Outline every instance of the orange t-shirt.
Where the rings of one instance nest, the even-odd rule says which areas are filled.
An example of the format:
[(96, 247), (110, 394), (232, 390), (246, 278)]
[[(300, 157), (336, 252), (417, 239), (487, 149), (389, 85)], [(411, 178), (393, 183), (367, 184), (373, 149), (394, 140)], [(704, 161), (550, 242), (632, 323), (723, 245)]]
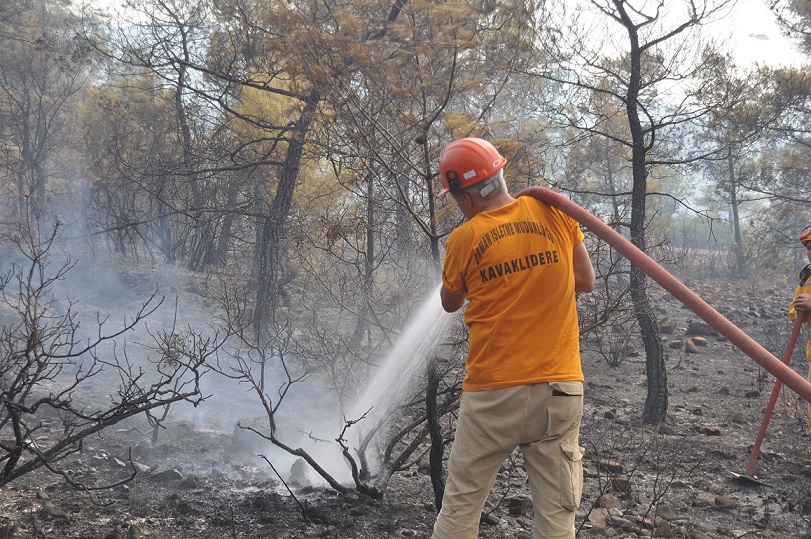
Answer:
[(465, 391), (481, 391), (542, 382), (584, 380), (580, 360), (579, 333), (574, 291), (573, 250), (585, 238), (577, 222), (559, 211), (531, 197), (520, 197), (512, 203), (492, 211), (481, 212), (452, 232), (446, 242), (446, 252), (442, 276), (444, 287), (454, 294), (464, 294), (469, 301), (464, 314), (465, 323), (470, 329), (470, 347), (463, 386)]
[[(796, 298), (798, 294), (811, 294), (811, 279), (808, 280), (798, 285), (795, 291), (794, 297)], [(797, 316), (797, 312), (792, 303), (789, 308), (789, 317), (792, 322), (796, 320)], [(806, 351), (806, 355), (809, 362), (811, 365), (811, 338), (807, 341)], [(811, 327), (811, 317), (806, 316), (805, 324)], [(811, 380), (811, 371), (809, 371), (809, 380)]]

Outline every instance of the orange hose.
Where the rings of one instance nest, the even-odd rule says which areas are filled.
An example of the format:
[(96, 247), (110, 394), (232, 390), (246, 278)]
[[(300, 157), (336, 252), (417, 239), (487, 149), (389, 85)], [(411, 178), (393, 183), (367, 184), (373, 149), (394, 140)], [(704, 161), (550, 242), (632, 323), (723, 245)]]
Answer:
[[(781, 380), (776, 380), (765, 411), (763, 420), (760, 428), (749, 460), (746, 467), (746, 471), (750, 476), (753, 475), (761, 446), (775, 405), (782, 385)], [(798, 312), (788, 344), (783, 357), (783, 364), (788, 365), (790, 361), (801, 328), (805, 318), (805, 312)]]
[(532, 187), (519, 192), (517, 196), (530, 196), (558, 209), (573, 218), (618, 251), (632, 263), (648, 275), (742, 351), (807, 401), (811, 403), (811, 384), (791, 369), (724, 317), (672, 275), (630, 242), (592, 214), (567, 198), (546, 188)]

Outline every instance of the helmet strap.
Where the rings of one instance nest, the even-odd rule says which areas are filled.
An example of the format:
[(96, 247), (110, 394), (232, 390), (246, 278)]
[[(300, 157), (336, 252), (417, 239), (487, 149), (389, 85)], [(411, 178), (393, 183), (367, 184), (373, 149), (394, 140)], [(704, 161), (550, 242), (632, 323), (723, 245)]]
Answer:
[(448, 185), (449, 191), (452, 193), (459, 193), (462, 189), (462, 180), (457, 171), (453, 169), (448, 169), (445, 174)]
[(804, 266), (799, 275), (799, 286), (804, 286), (805, 284), (811, 276), (811, 264)]
[(490, 181), (486, 183), (479, 192), (480, 196), (483, 198), (487, 196), (498, 188), (501, 184), (501, 176), (497, 176)]

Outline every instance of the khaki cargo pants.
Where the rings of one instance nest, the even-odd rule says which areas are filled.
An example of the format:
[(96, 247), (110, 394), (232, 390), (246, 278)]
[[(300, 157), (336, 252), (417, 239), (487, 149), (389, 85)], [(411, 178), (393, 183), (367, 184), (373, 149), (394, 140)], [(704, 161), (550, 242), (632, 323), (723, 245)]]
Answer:
[(490, 391), (464, 392), (461, 399), (459, 419), (448, 465), (448, 479), (444, 493), (443, 505), (434, 527), (433, 539), (473, 539), (477, 538), (480, 516), (500, 466), (516, 447), (520, 447), (531, 486), (534, 512), (534, 539), (571, 539), (575, 537), (574, 518), (582, 493), (582, 449), (578, 444), (583, 402), (583, 383), (578, 381), (534, 384)]

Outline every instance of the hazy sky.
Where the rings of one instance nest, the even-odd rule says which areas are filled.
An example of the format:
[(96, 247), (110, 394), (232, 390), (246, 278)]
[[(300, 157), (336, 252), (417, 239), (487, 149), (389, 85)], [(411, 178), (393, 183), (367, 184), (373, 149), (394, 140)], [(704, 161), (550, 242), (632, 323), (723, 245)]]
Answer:
[(743, 67), (753, 63), (761, 64), (766, 63), (773, 66), (784, 65), (792, 65), (797, 66), (811, 60), (795, 50), (791, 42), (782, 35), (775, 21), (774, 15), (767, 8), (765, 0), (739, 0), (736, 8), (728, 21), (716, 24), (723, 25), (718, 34), (729, 35), (735, 44), (734, 55), (737, 63)]

